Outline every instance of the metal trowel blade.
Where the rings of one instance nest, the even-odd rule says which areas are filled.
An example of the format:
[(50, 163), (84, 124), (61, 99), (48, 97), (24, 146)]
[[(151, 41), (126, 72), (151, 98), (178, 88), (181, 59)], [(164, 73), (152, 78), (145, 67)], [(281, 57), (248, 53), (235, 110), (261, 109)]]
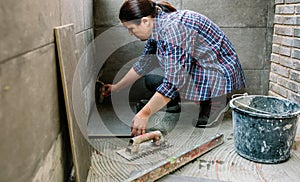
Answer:
[(165, 142), (163, 144), (159, 145), (155, 145), (152, 141), (147, 141), (149, 142), (141, 143), (139, 146), (139, 150), (137, 153), (133, 153), (129, 152), (127, 148), (124, 148), (116, 151), (117, 153), (118, 154), (129, 161), (130, 161), (155, 153), (156, 151), (160, 151), (167, 148), (173, 146)]

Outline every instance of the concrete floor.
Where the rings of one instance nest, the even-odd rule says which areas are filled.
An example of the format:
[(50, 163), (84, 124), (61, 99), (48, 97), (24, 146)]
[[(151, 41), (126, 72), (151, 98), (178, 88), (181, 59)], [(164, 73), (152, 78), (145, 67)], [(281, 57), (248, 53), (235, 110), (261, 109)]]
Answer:
[[(298, 181), (300, 168), (300, 129), (298, 128), (295, 144), (291, 152), (291, 156), (288, 161), (278, 164), (264, 164), (253, 162), (239, 156), (235, 151), (233, 141), (233, 128), (232, 124), (231, 111), (227, 113), (222, 123), (214, 128), (204, 129), (194, 128), (192, 125), (192, 119), (196, 112), (195, 106), (191, 105), (187, 105), (183, 107), (182, 115), (166, 115), (162, 111), (152, 117), (153, 123), (165, 122), (160, 129), (166, 129), (169, 131), (165, 138), (174, 146), (162, 152), (158, 152), (130, 162), (123, 158), (117, 155), (115, 151), (126, 147), (128, 143), (128, 138), (102, 137), (95, 137), (91, 140), (95, 149), (91, 158), (91, 166), (87, 180), (88, 182), (109, 181), (124, 181), (135, 174), (151, 167), (159, 162), (175, 154), (183, 151), (194, 145), (200, 144), (208, 138), (219, 133), (225, 134), (225, 142), (220, 146), (205, 154), (181, 168), (173, 172), (171, 176), (162, 178), (158, 181), (165, 181), (184, 178), (187, 181), (252, 181)], [(153, 127), (158, 127), (154, 123)]]

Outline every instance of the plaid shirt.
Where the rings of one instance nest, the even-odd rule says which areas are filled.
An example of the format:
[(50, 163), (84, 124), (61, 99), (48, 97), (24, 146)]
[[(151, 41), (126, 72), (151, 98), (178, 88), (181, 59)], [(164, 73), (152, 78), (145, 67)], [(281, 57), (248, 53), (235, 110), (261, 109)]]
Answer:
[(163, 69), (164, 75), (164, 81), (157, 89), (158, 92), (167, 97), (172, 98), (176, 97), (179, 92), (181, 98), (196, 101), (202, 101), (214, 97), (226, 94), (238, 89), (245, 87), (245, 80), (243, 71), (240, 63), (232, 44), (218, 26), (204, 16), (195, 12), (186, 10), (182, 10), (168, 14), (160, 11), (154, 19), (152, 34), (146, 43), (144, 51), (140, 59), (134, 64), (133, 69), (140, 75), (144, 75), (148, 73), (154, 68), (159, 66)]

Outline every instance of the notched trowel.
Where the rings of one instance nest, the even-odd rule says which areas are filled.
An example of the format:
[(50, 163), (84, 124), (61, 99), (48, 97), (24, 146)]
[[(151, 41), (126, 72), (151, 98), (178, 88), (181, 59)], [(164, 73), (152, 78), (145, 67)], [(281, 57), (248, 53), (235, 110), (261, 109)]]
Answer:
[(131, 138), (127, 147), (116, 151), (117, 153), (126, 159), (130, 161), (150, 154), (156, 151), (164, 149), (170, 147), (171, 145), (167, 143), (164, 137), (160, 131), (154, 131), (148, 133)]
[(99, 103), (103, 103), (104, 97), (104, 93), (106, 90), (104, 82), (101, 81), (97, 79), (96, 82), (97, 86), (99, 90), (98, 89), (99, 93), (99, 101), (98, 99)]

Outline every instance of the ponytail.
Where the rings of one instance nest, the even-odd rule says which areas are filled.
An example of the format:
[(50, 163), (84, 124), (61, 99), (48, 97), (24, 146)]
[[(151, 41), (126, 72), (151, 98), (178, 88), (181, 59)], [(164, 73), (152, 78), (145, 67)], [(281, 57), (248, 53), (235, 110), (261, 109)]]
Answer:
[(119, 15), (119, 19), (123, 22), (131, 21), (135, 21), (136, 25), (140, 23), (140, 19), (147, 16), (151, 16), (153, 18), (155, 17), (158, 11), (163, 11), (168, 13), (177, 11), (176, 10), (170, 3), (162, 1), (156, 3), (151, 0), (125, 0), (123, 4), (120, 9)]
[(177, 11), (175, 7), (174, 7), (168, 2), (164, 1), (160, 1), (156, 3), (154, 2), (152, 2), (154, 5), (155, 6), (160, 10), (164, 12), (169, 13)]

